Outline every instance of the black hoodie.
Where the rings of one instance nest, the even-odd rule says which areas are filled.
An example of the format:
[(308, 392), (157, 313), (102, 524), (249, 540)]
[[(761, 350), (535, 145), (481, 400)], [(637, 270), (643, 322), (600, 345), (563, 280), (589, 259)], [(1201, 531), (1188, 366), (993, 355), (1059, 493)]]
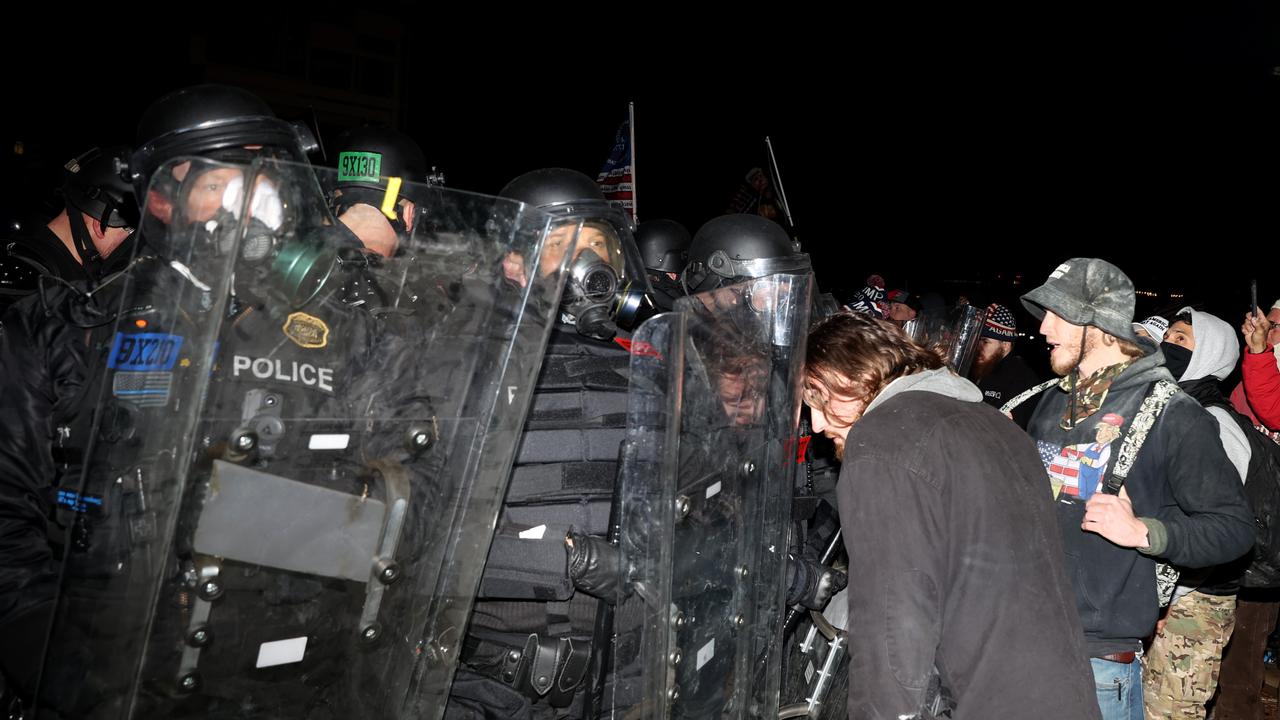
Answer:
[(1028, 429), (1054, 482), (1064, 481), (1056, 505), (1069, 574), (1074, 585), (1078, 609), (1091, 656), (1139, 649), (1141, 640), (1152, 632), (1159, 611), (1155, 582), (1155, 557), (1183, 567), (1198, 568), (1229, 562), (1249, 551), (1254, 541), (1253, 518), (1235, 470), (1224, 453), (1215, 420), (1186, 393), (1176, 393), (1155, 422), (1124, 484), (1136, 515), (1148, 525), (1150, 548), (1143, 551), (1117, 546), (1097, 534), (1081, 530), (1084, 507), (1077, 479), (1083, 466), (1087, 494), (1108, 476), (1120, 451), (1121, 438), (1100, 446), (1096, 441), (1098, 425), (1120, 418), (1122, 433), (1127, 433), (1143, 400), (1156, 380), (1172, 381), (1160, 352), (1150, 348), (1149, 354), (1135, 361), (1116, 378), (1098, 411), (1067, 431), (1060, 426), (1070, 395), (1057, 385), (1043, 393)]

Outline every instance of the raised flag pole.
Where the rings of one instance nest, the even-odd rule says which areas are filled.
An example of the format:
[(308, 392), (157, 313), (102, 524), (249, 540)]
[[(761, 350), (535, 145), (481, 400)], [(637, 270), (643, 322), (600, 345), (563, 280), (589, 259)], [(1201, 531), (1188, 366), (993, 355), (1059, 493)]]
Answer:
[[(794, 231), (795, 225), (789, 209), (789, 205), (787, 201), (771, 140), (769, 136), (766, 136), (765, 140), (768, 151), (770, 168), (772, 179), (778, 190), (779, 200), (788, 223)], [(634, 149), (633, 151), (633, 164), (634, 162)]]
[(629, 216), (629, 221), (634, 222), (635, 216), (633, 149), (635, 135), (634, 128), (630, 127), (634, 117), (634, 103), (628, 103), (628, 116), (619, 125), (614, 137), (614, 143), (609, 155), (597, 176), (596, 181), (611, 206), (623, 209)]
[(636, 151), (635, 124), (634, 101), (629, 102), (629, 119), (631, 167), (632, 203), (632, 218), (635, 225), (639, 225), (637, 184), (636, 161)]

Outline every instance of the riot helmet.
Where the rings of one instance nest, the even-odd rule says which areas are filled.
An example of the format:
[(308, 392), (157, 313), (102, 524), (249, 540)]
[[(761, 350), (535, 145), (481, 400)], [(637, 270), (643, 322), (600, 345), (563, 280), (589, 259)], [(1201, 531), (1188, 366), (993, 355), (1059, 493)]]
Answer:
[[(271, 239), (286, 234), (291, 207), (264, 178), (246, 178), (244, 166), (262, 157), (306, 163), (308, 153), (317, 147), (313, 136), (304, 126), (279, 120), (265, 102), (246, 90), (222, 85), (201, 85), (177, 90), (153, 102), (143, 113), (137, 129), (138, 144), (126, 170), (144, 209), (142, 241), (168, 259), (190, 264), (194, 256), (210, 250), (219, 255), (235, 243), (230, 231), (243, 209), (250, 215), (242, 250), (251, 253), (270, 244)], [(168, 232), (146, 227), (155, 221), (176, 229)], [(240, 207), (247, 199), (251, 207)]]
[(170, 159), (185, 156), (200, 156), (222, 161), (245, 163), (264, 154), (305, 163), (308, 155), (319, 147), (314, 135), (303, 125), (279, 119), (265, 102), (246, 90), (225, 85), (207, 84), (180, 89), (158, 99), (144, 111), (137, 128), (137, 147), (129, 163), (129, 176), (141, 201), (154, 171)]
[(678, 222), (665, 219), (656, 219), (641, 223), (636, 230), (636, 242), (647, 272), (655, 303), (661, 309), (670, 311), (675, 300), (685, 294), (679, 277), (687, 263), (688, 253), (692, 238), (688, 230)]
[(331, 194), (331, 207), (335, 216), (339, 217), (356, 205), (368, 205), (381, 211), (401, 244), (412, 230), (414, 220), (411, 214), (406, 218), (407, 201), (419, 202), (417, 195), (429, 180), (425, 157), (417, 142), (393, 128), (382, 126), (364, 126), (345, 132), (338, 144), (337, 159), (337, 182)]
[[(104, 148), (92, 148), (64, 164), (66, 174), (61, 190), (65, 204), (73, 241), (87, 275), (91, 281), (96, 281), (102, 274), (102, 259), (83, 218), (85, 214), (94, 218), (104, 232), (109, 228), (137, 229), (139, 219), (138, 205), (132, 185), (121, 176), (121, 170), (127, 163), (131, 150), (123, 145)], [(117, 249), (111, 252), (125, 258), (131, 253)]]
[(707, 291), (746, 280), (786, 272), (806, 272), (812, 269), (808, 256), (801, 253), (780, 225), (758, 215), (730, 214), (717, 217), (707, 222), (697, 231), (690, 246), (688, 262), (682, 275), (683, 286), (689, 294)]
[(67, 173), (62, 189), (63, 196), (67, 203), (75, 209), (96, 219), (105, 227), (119, 227), (136, 228), (138, 223), (138, 205), (132, 185), (121, 176), (121, 170), (127, 163), (132, 150), (123, 145), (104, 148), (95, 147), (70, 160), (64, 167)]
[(631, 330), (653, 311), (653, 306), (643, 264), (633, 238), (630, 223), (622, 211), (608, 203), (596, 183), (580, 172), (561, 167), (531, 171), (516, 178), (501, 190), (500, 196), (521, 201), (551, 214), (555, 220), (544, 244), (540, 273), (546, 274), (564, 259), (564, 253), (570, 246), (574, 247), (560, 307), (563, 319), (573, 323), (580, 334), (601, 339), (611, 339), (620, 329)]

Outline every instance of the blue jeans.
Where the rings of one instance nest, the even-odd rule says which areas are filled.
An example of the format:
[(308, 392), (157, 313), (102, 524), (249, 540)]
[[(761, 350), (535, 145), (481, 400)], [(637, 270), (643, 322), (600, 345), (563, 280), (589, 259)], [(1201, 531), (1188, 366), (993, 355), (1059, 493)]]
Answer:
[(1141, 658), (1135, 659), (1133, 663), (1124, 664), (1093, 658), (1091, 662), (1095, 683), (1098, 702), (1104, 720), (1144, 720), (1142, 669)]

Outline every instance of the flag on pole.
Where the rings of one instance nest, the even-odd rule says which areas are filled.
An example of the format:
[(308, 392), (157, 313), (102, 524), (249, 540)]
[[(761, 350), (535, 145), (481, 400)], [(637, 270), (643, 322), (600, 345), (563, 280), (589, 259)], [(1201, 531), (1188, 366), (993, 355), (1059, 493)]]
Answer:
[(725, 213), (743, 213), (763, 216), (793, 230), (791, 216), (787, 209), (785, 194), (781, 190), (781, 179), (775, 163), (771, 141), (767, 136), (765, 142), (767, 153), (764, 158), (765, 162), (750, 168), (726, 208)]
[(618, 129), (613, 148), (598, 175), (597, 182), (609, 203), (624, 210), (631, 219), (635, 219), (635, 205), (633, 171), (631, 119), (630, 115)]
[(757, 214), (776, 221), (780, 221), (780, 215), (772, 186), (768, 174), (759, 166), (750, 169), (726, 208), (726, 213), (736, 213)]

